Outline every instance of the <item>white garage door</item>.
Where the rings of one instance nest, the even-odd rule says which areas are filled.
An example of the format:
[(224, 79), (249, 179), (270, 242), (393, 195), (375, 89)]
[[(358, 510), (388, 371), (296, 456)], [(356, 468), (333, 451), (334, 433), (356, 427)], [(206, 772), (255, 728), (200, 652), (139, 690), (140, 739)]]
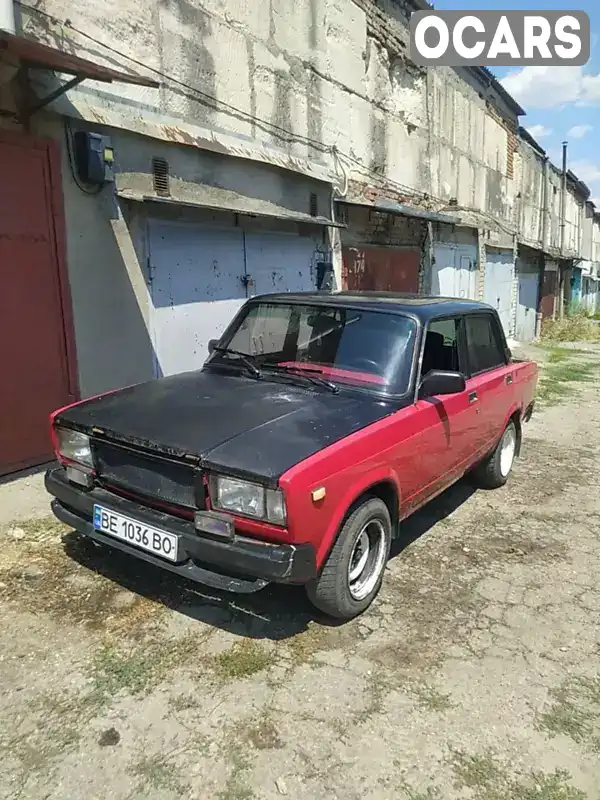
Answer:
[(522, 342), (532, 341), (535, 337), (538, 295), (539, 279), (539, 274), (531, 269), (527, 270), (523, 269), (518, 271), (518, 291), (516, 321), (515, 339)]
[(432, 294), (439, 296), (476, 299), (476, 273), (477, 249), (475, 245), (460, 245), (436, 244), (434, 251), (434, 267), (432, 271)]
[(487, 249), (484, 282), (484, 301), (496, 309), (501, 319), (506, 337), (510, 337), (512, 333), (512, 294), (515, 271), (514, 266), (514, 251)]
[(149, 226), (149, 266), (151, 294), (153, 304), (151, 328), (155, 358), (155, 374), (164, 376), (200, 368), (208, 357), (208, 340), (220, 336), (249, 295), (277, 292), (311, 290), (316, 285), (313, 276), (318, 241), (308, 237), (262, 232), (244, 232), (241, 228), (192, 225), (184, 223), (150, 221)]

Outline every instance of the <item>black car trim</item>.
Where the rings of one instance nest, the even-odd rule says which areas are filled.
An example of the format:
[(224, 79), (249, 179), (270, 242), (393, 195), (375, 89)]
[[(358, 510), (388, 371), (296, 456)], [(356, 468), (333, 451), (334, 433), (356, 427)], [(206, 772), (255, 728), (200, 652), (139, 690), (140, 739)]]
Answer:
[[(82, 534), (197, 582), (234, 592), (256, 591), (270, 582), (291, 583), (307, 583), (317, 575), (315, 550), (311, 544), (274, 544), (236, 534), (232, 543), (197, 532), (193, 523), (142, 505), (99, 487), (87, 491), (68, 482), (63, 467), (48, 470), (45, 477), (46, 490), (55, 498), (51, 507), (56, 516)], [(180, 536), (180, 559), (177, 563), (169, 562), (159, 557), (95, 530), (92, 521), (94, 504), (100, 504), (152, 526)], [(248, 588), (250, 583), (256, 588)]]

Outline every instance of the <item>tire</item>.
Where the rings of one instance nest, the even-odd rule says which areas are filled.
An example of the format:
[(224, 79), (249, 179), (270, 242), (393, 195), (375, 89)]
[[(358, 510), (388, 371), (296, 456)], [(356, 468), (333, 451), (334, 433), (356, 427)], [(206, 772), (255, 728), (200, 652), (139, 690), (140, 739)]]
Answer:
[[(389, 511), (384, 502), (376, 497), (368, 497), (353, 510), (344, 523), (318, 578), (306, 587), (308, 598), (315, 607), (330, 617), (347, 621), (359, 615), (369, 607), (379, 592), (390, 551), (392, 535), (392, 525)], [(352, 579), (351, 563), (356, 577)], [(365, 555), (366, 539), (369, 545)], [(357, 572), (362, 565), (362, 571)]]
[(512, 469), (517, 450), (518, 438), (516, 427), (512, 419), (506, 427), (501, 438), (493, 452), (473, 470), (472, 476), (476, 485), (484, 489), (496, 489), (505, 485)]

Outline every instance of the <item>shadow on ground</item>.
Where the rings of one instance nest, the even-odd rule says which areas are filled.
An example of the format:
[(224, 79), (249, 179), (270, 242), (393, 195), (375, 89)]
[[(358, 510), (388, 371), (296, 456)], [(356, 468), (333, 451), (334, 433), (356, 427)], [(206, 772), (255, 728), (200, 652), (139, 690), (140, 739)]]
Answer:
[[(63, 540), (67, 556), (88, 569), (135, 593), (191, 618), (240, 636), (260, 639), (285, 640), (305, 631), (312, 621), (331, 627), (338, 625), (334, 620), (320, 616), (309, 602), (302, 587), (285, 586), (273, 584), (256, 593), (248, 595), (233, 595), (211, 589), (176, 576), (119, 551), (99, 546), (75, 533), (68, 533)], [(400, 536), (393, 543), (391, 559), (399, 557), (407, 547), (456, 510), (473, 495), (474, 489), (465, 481), (460, 481), (403, 523)]]

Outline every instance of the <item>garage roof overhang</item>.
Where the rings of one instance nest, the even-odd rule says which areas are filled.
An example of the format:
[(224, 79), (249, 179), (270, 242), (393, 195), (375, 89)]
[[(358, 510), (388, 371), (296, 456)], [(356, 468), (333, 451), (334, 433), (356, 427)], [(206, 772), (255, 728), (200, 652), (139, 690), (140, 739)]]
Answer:
[(0, 30), (0, 61), (6, 61), (25, 70), (34, 69), (46, 70), (73, 76), (68, 81), (46, 96), (26, 105), (21, 115), (27, 119), (35, 113), (76, 85), (87, 79), (108, 83), (117, 82), (154, 88), (158, 87), (159, 83), (152, 79), (99, 65), (86, 59), (66, 53), (26, 37)]
[(182, 208), (201, 209), (211, 211), (222, 211), (246, 216), (268, 218), (297, 223), (342, 228), (347, 227), (325, 216), (315, 216), (305, 213), (290, 210), (270, 202), (218, 187), (196, 185), (195, 188), (200, 196), (204, 192), (204, 197), (199, 197), (193, 200), (164, 197), (125, 190), (118, 190), (117, 195), (123, 199), (156, 205), (176, 206)]
[(442, 223), (452, 225), (457, 225), (461, 222), (460, 218), (452, 216), (447, 214), (420, 209), (381, 199), (378, 199), (373, 202), (361, 201), (355, 201), (344, 199), (336, 199), (336, 203), (343, 205), (356, 206), (370, 209), (374, 211), (399, 215), (419, 219), (430, 222)]

